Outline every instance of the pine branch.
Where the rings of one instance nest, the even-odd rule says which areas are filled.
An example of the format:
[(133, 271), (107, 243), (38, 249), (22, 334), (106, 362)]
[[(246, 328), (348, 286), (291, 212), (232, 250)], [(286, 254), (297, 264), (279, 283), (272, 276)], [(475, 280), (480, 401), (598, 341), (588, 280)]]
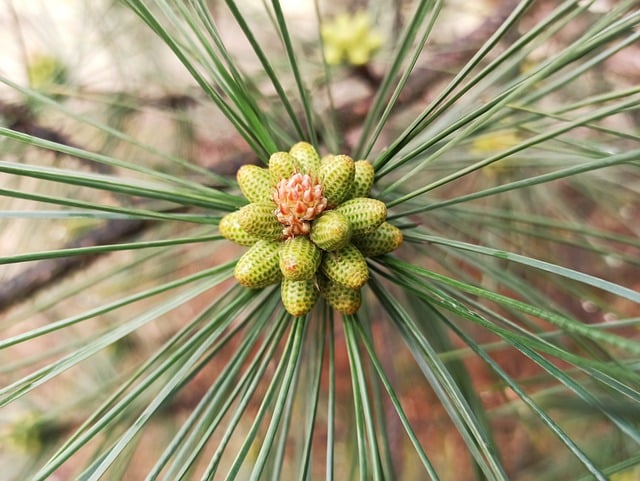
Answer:
[[(397, 107), (402, 108), (413, 104), (424, 96), (429, 88), (471, 57), (477, 46), (487, 39), (511, 12), (517, 2), (509, 1), (504, 4), (475, 30), (453, 42), (447, 52), (437, 56), (438, 69), (418, 65), (397, 102)], [(65, 277), (95, 262), (102, 254), (84, 255), (40, 261), (0, 286), (0, 312), (24, 301), (41, 290), (57, 282), (61, 282)], [(154, 225), (151, 221), (121, 220), (112, 220), (69, 243), (66, 248), (103, 245), (118, 243), (142, 233)], [(367, 97), (346, 103), (338, 108), (337, 115), (341, 128), (347, 131), (358, 127), (371, 107), (379, 78), (368, 69), (354, 71), (355, 76), (365, 75), (371, 93)], [(70, 146), (70, 141), (61, 133), (53, 129), (39, 125), (27, 109), (0, 103), (0, 112), (13, 121), (11, 128)], [(247, 146), (246, 150), (241, 149), (223, 159), (209, 164), (210, 169), (220, 175), (232, 176), (241, 165), (258, 162), (256, 156)], [(161, 108), (176, 109), (188, 108), (197, 102), (192, 96), (175, 94), (160, 98), (148, 99), (144, 102)]]

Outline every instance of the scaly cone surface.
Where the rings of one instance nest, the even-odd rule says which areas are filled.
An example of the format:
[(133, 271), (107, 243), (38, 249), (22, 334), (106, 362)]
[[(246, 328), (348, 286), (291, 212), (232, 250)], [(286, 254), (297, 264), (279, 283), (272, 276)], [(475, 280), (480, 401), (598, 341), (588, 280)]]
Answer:
[(366, 258), (385, 254), (399, 247), (403, 240), (401, 230), (386, 222), (387, 210), (383, 202), (369, 197), (374, 179), (374, 167), (366, 160), (355, 161), (347, 155), (328, 155), (322, 158), (311, 144), (299, 141), (287, 152), (277, 152), (271, 155), (268, 168), (251, 165), (242, 166), (237, 173), (238, 186), (250, 203), (239, 210), (226, 215), (221, 219), (219, 227), (221, 235), (234, 242), (249, 248), (237, 263), (234, 274), (239, 283), (248, 288), (258, 289), (280, 282), (282, 302), (290, 315), (301, 316), (309, 312), (321, 295), (332, 307), (344, 314), (354, 314), (361, 305), (361, 289), (368, 280), (369, 274)]

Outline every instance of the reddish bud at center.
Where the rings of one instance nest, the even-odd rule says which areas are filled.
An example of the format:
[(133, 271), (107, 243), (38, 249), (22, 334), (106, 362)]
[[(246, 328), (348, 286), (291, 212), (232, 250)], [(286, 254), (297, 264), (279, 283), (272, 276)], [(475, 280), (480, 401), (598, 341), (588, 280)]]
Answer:
[(284, 178), (279, 181), (273, 193), (272, 197), (277, 206), (275, 214), (279, 221), (284, 225), (283, 234), (289, 238), (298, 235), (307, 235), (310, 230), (310, 222), (322, 213), (326, 207), (327, 201), (323, 194), (322, 186), (314, 181), (308, 174), (294, 173), (289, 179)]

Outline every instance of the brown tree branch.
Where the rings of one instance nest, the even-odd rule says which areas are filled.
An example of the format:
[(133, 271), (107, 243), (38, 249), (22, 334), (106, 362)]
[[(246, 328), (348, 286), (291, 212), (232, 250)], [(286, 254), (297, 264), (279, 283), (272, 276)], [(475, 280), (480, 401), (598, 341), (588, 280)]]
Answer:
[[(85, 255), (51, 259), (39, 261), (0, 286), (0, 312), (27, 299), (42, 289), (79, 270), (86, 267), (97, 260), (102, 254)], [(114, 244), (130, 238), (139, 234), (149, 227), (152, 223), (147, 220), (118, 220), (108, 220), (101, 226), (67, 244), (64, 248), (73, 248)]]

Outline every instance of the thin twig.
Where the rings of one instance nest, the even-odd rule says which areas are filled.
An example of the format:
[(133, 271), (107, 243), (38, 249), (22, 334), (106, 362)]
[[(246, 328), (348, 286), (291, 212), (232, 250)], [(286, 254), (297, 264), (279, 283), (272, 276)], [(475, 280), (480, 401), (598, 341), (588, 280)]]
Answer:
[[(471, 32), (447, 45), (446, 52), (436, 55), (428, 61), (429, 65), (438, 65), (437, 70), (423, 65), (415, 68), (396, 102), (396, 112), (408, 106), (413, 106), (415, 102), (423, 98), (430, 88), (438, 82), (450, 75), (450, 73), (469, 60), (477, 50), (477, 47), (489, 38), (506, 19), (511, 13), (517, 2), (512, 0), (503, 3), (497, 11)], [(357, 128), (363, 120), (370, 109), (376, 92), (374, 88), (367, 97), (345, 104), (337, 109), (336, 117), (339, 121), (339, 126), (343, 131)], [(368, 70), (366, 83), (372, 86), (372, 81), (378, 77)]]

